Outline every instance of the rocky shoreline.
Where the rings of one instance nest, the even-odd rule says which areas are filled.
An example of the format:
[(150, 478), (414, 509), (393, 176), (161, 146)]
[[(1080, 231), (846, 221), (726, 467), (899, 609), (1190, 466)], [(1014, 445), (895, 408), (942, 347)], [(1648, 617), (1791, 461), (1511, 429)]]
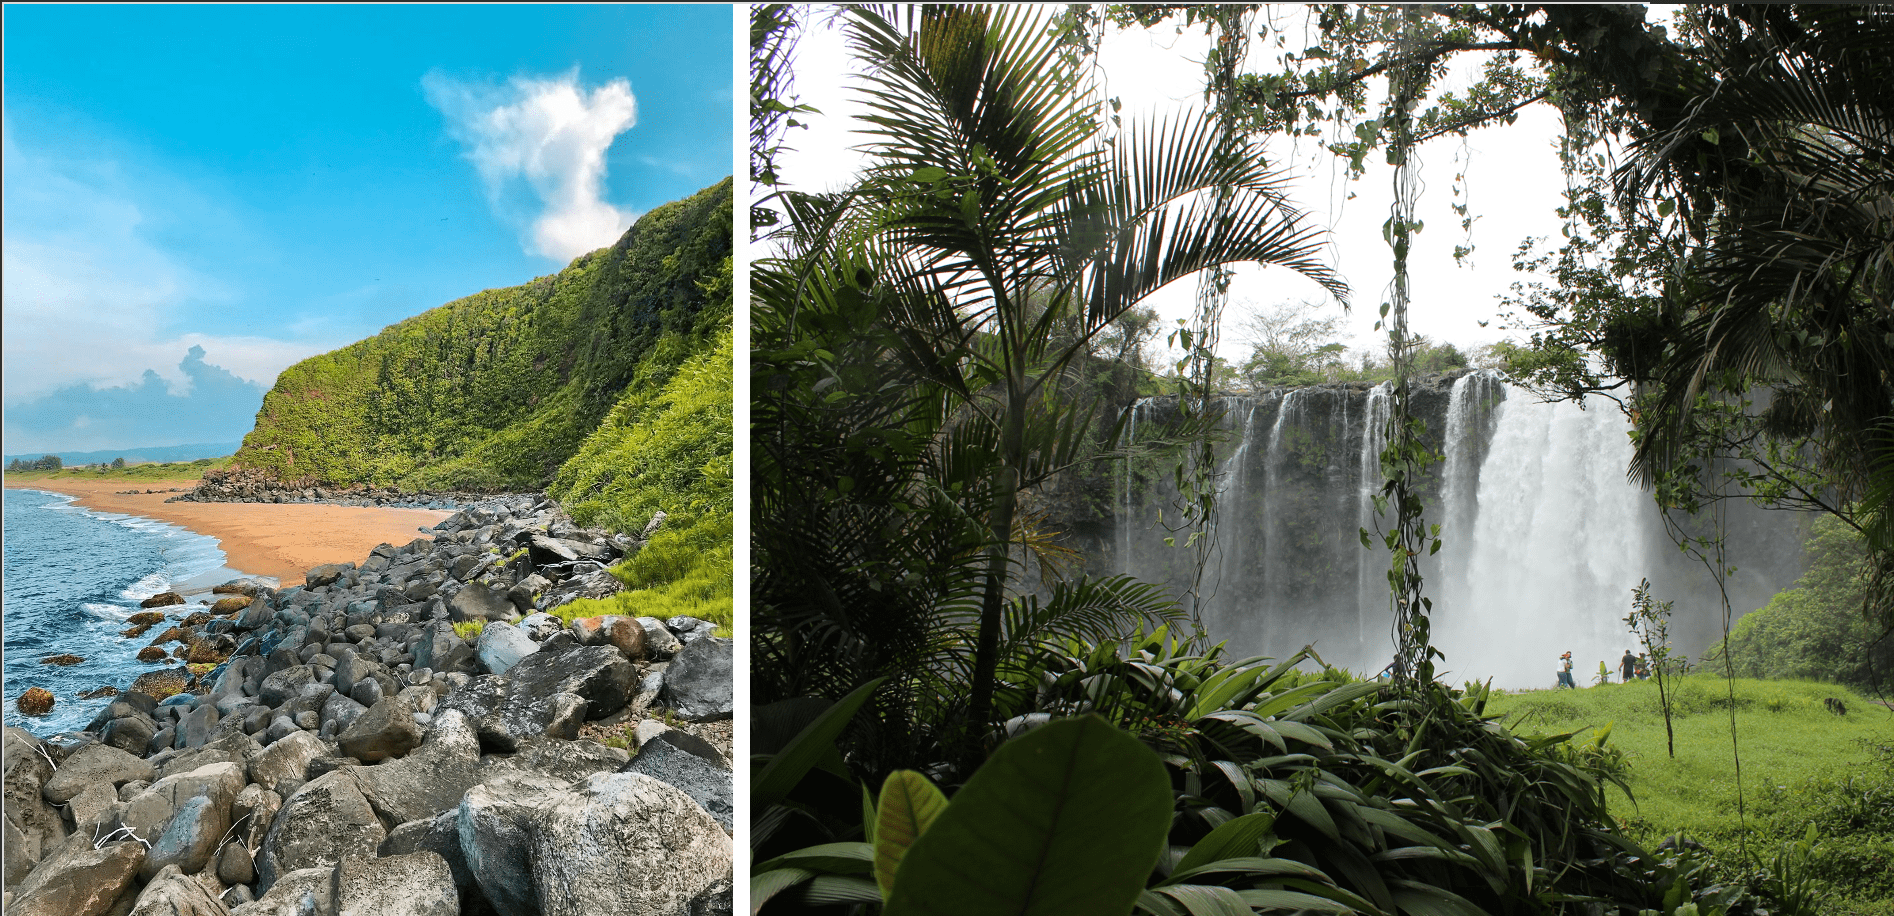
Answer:
[(695, 916), (732, 911), (731, 641), (694, 618), (574, 617), (567, 603), (619, 590), (604, 567), (642, 546), (642, 540), (579, 528), (541, 496), (487, 497), (437, 526), (439, 538), (377, 547), (364, 562), (312, 568), (304, 586), (275, 590), (251, 581), (234, 582), (211, 608), (197, 608), (159, 636), (192, 664), (146, 672), (82, 730), (43, 738), (9, 727), (4, 740), (5, 912), (65, 916), (354, 916), (358, 914), (637, 914)]
[(286, 484), (266, 472), (242, 468), (207, 471), (196, 486), (190, 489), (172, 488), (181, 494), (170, 498), (165, 502), (207, 502), (282, 504), (323, 504), (358, 507), (407, 508), (456, 510), (469, 507), (502, 505), (526, 495), (465, 492), (457, 491), (421, 492), (359, 484), (347, 486)]

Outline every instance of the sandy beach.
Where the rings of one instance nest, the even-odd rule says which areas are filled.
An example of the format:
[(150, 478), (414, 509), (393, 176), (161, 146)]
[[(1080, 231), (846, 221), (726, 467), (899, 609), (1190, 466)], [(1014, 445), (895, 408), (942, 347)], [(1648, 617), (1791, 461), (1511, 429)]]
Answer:
[(348, 507), (328, 505), (165, 502), (175, 492), (121, 494), (117, 490), (190, 488), (196, 481), (156, 481), (64, 479), (16, 481), (8, 478), (5, 487), (50, 491), (77, 497), (77, 505), (97, 511), (141, 516), (174, 524), (217, 539), (226, 555), (225, 566), (242, 574), (274, 577), (284, 587), (300, 584), (308, 568), (327, 563), (362, 562), (373, 548), (382, 543), (401, 545), (426, 535), (417, 529), (434, 525), (452, 514), (441, 510)]

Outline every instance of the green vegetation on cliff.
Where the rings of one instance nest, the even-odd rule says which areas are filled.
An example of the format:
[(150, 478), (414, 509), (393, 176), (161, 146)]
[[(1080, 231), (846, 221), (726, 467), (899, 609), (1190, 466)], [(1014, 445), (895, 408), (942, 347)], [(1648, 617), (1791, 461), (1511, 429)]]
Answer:
[(539, 489), (551, 481), (633, 383), (662, 385), (690, 353), (712, 347), (717, 332), (729, 326), (732, 184), (729, 180), (645, 214), (614, 246), (577, 258), (563, 271), (518, 287), (481, 292), (423, 313), (358, 343), (297, 363), (279, 376), (234, 462), (298, 483), (398, 485), (411, 488), (485, 490)]
[(429, 490), (547, 490), (582, 524), (641, 535), (657, 511), (667, 517), (646, 546), (612, 570), (631, 590), (609, 600), (580, 602), (564, 610), (570, 617), (612, 612), (662, 617), (686, 614), (731, 625), (733, 571), (732, 183), (728, 181), (647, 213), (615, 246), (580, 257), (562, 272), (519, 287), (482, 292), (424, 313), (354, 345), (298, 363), (280, 376), (234, 463), (299, 483), (392, 485)]

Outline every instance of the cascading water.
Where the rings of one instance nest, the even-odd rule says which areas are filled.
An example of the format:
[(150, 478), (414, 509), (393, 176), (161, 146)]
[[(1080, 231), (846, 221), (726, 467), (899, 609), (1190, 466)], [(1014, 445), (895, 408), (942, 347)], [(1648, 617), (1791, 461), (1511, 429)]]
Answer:
[[(1483, 370), (1417, 384), (1411, 405), (1428, 426), (1428, 442), (1445, 456), (1420, 481), (1427, 522), (1442, 525), (1443, 550), (1422, 565), (1443, 678), (1492, 679), (1501, 687), (1549, 686), (1559, 653), (1570, 649), (1583, 675), (1635, 645), (1623, 624), (1632, 587), (1647, 576), (1660, 597), (1677, 599), (1672, 645), (1694, 658), (1720, 626), (1721, 605), (1710, 574), (1678, 553), (1650, 497), (1624, 478), (1631, 452), (1627, 423), (1614, 408), (1537, 403)], [(1391, 659), (1387, 548), (1377, 537), (1364, 549), (1359, 532), (1385, 529), (1373, 512), (1391, 393), (1387, 385), (1342, 384), (1269, 392), (1220, 402), (1230, 436), (1218, 476), (1217, 550), (1206, 570), (1199, 614), (1208, 633), (1235, 653), (1282, 656), (1310, 642), (1327, 661), (1372, 675)], [(1167, 464), (1153, 462), (1125, 472), (1106, 567), (1185, 589), (1194, 571), (1194, 554), (1154, 519), (1176, 520), (1176, 495)], [(1731, 581), (1734, 614), (1755, 608), (1799, 574), (1800, 521), (1792, 515), (1751, 510), (1732, 532), (1733, 563), (1744, 571)], [(1163, 419), (1175, 403), (1158, 397), (1138, 402), (1131, 423), (1141, 429)]]

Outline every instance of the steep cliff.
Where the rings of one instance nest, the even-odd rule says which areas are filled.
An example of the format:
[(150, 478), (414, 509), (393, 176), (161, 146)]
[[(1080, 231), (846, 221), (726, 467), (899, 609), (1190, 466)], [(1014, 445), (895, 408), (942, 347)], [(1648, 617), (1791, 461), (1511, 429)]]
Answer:
[(538, 489), (547, 485), (634, 385), (656, 391), (692, 356), (715, 348), (731, 317), (732, 182), (726, 181), (645, 214), (614, 246), (577, 258), (563, 271), (517, 287), (479, 292), (394, 325), (373, 337), (299, 363), (279, 375), (233, 464), (263, 470), (286, 482), (337, 485), (360, 483), (454, 490)]

